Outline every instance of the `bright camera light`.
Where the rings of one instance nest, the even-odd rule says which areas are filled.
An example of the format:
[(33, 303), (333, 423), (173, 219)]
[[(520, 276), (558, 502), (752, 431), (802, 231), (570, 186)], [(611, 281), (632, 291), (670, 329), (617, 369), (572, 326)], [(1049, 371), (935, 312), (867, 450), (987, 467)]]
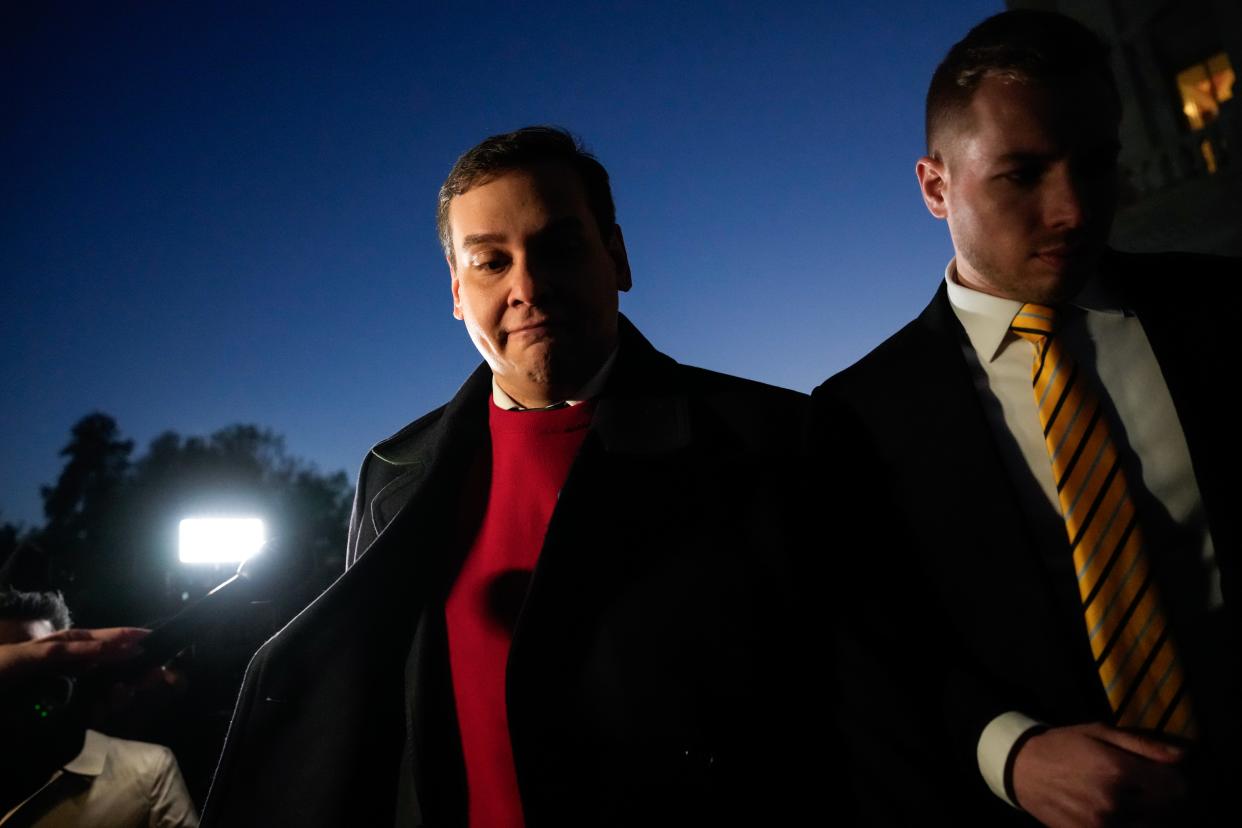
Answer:
[(235, 518), (186, 518), (179, 522), (179, 560), (184, 563), (240, 563), (258, 552), (267, 539), (262, 519), (250, 517)]

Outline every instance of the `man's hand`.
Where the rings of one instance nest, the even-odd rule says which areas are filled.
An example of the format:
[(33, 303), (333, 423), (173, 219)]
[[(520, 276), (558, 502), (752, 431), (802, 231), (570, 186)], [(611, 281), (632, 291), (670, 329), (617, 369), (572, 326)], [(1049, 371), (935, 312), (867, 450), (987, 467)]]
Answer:
[(1152, 737), (1128, 732), (1097, 723), (1049, 729), (1028, 739), (1018, 750), (1012, 770), (1012, 785), (1017, 804), (1046, 826), (1099, 826), (1117, 824), (1161, 824), (1185, 793), (1185, 783), (1180, 767), (1184, 749)]
[(10, 644), (0, 644), (0, 686), (22, 677), (43, 672), (55, 672), (75, 674), (99, 664), (127, 660), (140, 652), (138, 642), (150, 632), (141, 628), (120, 627), (101, 629), (68, 629), (33, 640)]

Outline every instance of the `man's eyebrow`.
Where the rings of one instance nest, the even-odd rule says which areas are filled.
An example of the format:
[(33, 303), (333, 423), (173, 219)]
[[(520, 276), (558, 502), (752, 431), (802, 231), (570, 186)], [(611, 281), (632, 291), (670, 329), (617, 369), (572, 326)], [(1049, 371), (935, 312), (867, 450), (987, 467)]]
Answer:
[(1058, 153), (1044, 153), (1029, 151), (1014, 151), (998, 156), (997, 161), (1004, 163), (1025, 163), (1044, 162), (1052, 160), (1058, 157)]
[(501, 242), (505, 240), (504, 234), (496, 233), (484, 233), (482, 234), (473, 234), (465, 236), (461, 244), (466, 248), (477, 245), (495, 243)]
[(539, 235), (554, 234), (573, 231), (580, 231), (584, 228), (581, 221), (577, 216), (569, 215), (554, 219), (538, 231)]
[[(1018, 150), (1006, 153), (997, 157), (997, 161), (1001, 163), (1042, 163), (1055, 160), (1064, 156), (1063, 152), (1042, 152), (1030, 150)], [(1117, 155), (1122, 147), (1118, 141), (1111, 141), (1084, 150), (1091, 155)]]
[[(554, 219), (538, 231), (536, 235), (543, 236), (570, 232), (581, 231), (583, 227), (582, 221), (576, 216), (569, 215)], [(461, 243), (463, 248), (486, 244), (502, 243), (508, 239), (504, 233), (481, 233), (479, 234), (470, 234), (464, 237)]]

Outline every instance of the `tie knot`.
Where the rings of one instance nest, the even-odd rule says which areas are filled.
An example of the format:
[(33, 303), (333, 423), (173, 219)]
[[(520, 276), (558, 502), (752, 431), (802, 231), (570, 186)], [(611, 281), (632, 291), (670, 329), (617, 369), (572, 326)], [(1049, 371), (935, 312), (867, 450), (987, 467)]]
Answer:
[(1031, 303), (1027, 303), (1022, 306), (1011, 322), (1010, 329), (1016, 334), (1024, 339), (1033, 340), (1046, 338), (1051, 335), (1057, 325), (1057, 311), (1055, 307)]

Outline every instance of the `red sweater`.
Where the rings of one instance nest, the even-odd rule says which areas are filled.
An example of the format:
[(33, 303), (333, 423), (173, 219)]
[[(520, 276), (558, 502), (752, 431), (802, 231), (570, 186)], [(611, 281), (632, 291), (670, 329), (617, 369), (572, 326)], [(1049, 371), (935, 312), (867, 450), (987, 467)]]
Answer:
[(492, 451), (491, 475), (485, 514), (461, 570), (448, 596), (446, 611), (450, 664), (467, 777), (469, 818), (471, 828), (523, 826), (523, 817), (508, 727), (505, 691), (506, 662), (515, 624), (559, 494), (594, 413), (591, 401), (556, 410), (504, 411), (489, 400), (489, 423)]

